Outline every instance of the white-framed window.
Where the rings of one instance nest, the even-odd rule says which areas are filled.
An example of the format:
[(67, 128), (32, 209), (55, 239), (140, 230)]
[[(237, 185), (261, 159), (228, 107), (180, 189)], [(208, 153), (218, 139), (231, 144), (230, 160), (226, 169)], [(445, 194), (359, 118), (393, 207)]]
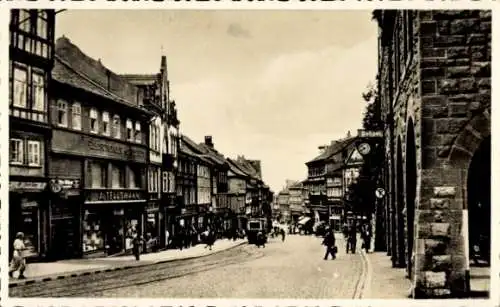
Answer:
[(141, 186), (141, 176), (140, 172), (138, 168), (133, 166), (127, 166), (128, 170), (128, 187), (133, 189), (142, 187)]
[(13, 98), (13, 107), (26, 108), (27, 106), (27, 99), (28, 79), (27, 81), (28, 74), (26, 70), (21, 68), (15, 67), (13, 71), (13, 89), (14, 93)]
[(31, 16), (30, 11), (25, 9), (21, 9), (19, 12), (19, 28), (25, 32), (31, 32)]
[(119, 165), (112, 165), (112, 180), (111, 185), (112, 183), (112, 188), (124, 188), (125, 186), (125, 169), (123, 166)]
[(121, 138), (121, 130), (120, 123), (121, 125), (120, 117), (119, 115), (115, 115), (113, 116), (112, 129), (112, 135), (113, 137), (118, 139)]
[(168, 172), (164, 171), (162, 174), (162, 192), (164, 193), (168, 193), (169, 189), (169, 176)]
[(11, 140), (10, 138), (10, 158), (9, 156), (10, 163), (18, 164), (22, 164), (23, 162), (23, 140), (19, 139), (12, 138)]
[(129, 119), (127, 119), (126, 122), (126, 132), (127, 140), (129, 141), (133, 141), (133, 128), (132, 121)]
[(91, 168), (91, 187), (94, 188), (103, 188), (107, 186), (108, 170), (107, 165), (103, 163), (97, 162), (92, 162), (90, 166)]
[(77, 102), (74, 102), (72, 105), (72, 128), (76, 130), (81, 130), (82, 125), (81, 114), (81, 104)]
[(58, 100), (57, 103), (57, 125), (61, 127), (67, 127), (68, 125), (68, 105), (66, 101), (62, 100)]
[(134, 130), (135, 137), (134, 135), (135, 142), (140, 143), (142, 142), (141, 135), (141, 124), (140, 122), (136, 122), (135, 125), (135, 132)]
[(90, 117), (89, 115), (90, 121), (90, 132), (96, 134), (99, 132), (98, 112), (96, 108), (91, 108), (90, 111)]
[(31, 166), (40, 166), (41, 161), (40, 160), (40, 152), (41, 154), (40, 145), (40, 141), (31, 141), (31, 140), (27, 142), (28, 150), (28, 165)]
[(43, 38), (47, 39), (48, 37), (48, 27), (47, 18), (48, 20), (47, 12), (46, 12), (43, 10), (39, 10), (37, 13), (38, 17), (37, 15), (37, 35)]
[(45, 80), (44, 75), (36, 72), (32, 72), (32, 98), (33, 104), (32, 108), (34, 111), (38, 111), (43, 112), (45, 109), (46, 102), (45, 87)]
[(102, 131), (103, 135), (108, 136), (110, 136), (110, 119), (109, 112), (107, 111), (103, 111), (102, 114)]

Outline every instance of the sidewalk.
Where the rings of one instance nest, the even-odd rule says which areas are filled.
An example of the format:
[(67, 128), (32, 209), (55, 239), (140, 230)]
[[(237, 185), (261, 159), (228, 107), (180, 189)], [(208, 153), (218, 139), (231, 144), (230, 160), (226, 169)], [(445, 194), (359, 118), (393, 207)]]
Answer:
[(404, 268), (393, 268), (390, 259), (386, 254), (386, 252), (372, 252), (367, 254), (365, 252), (364, 256), (367, 262), (367, 279), (364, 291), (363, 292), (362, 299), (408, 299), (410, 293), (411, 281), (404, 276), (406, 276), (406, 272)]
[(22, 280), (15, 278), (10, 278), (9, 287), (14, 287), (20, 285), (78, 276), (82, 275), (99, 274), (97, 273), (119, 270), (184, 259), (198, 258), (220, 252), (246, 243), (245, 239), (239, 239), (235, 241), (226, 239), (216, 241), (211, 250), (205, 247), (203, 243), (190, 248), (181, 250), (168, 250), (155, 253), (143, 254), (138, 262), (133, 255), (129, 255), (117, 257), (112, 257), (88, 259), (74, 259), (43, 263), (34, 263), (28, 264), (25, 273), (26, 279)]

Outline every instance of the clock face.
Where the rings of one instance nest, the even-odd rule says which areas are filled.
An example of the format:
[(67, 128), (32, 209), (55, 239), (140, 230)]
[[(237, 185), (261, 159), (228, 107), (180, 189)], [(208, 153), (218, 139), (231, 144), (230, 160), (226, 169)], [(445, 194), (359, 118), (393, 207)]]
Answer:
[(361, 144), (360, 144), (358, 148), (359, 152), (363, 155), (365, 155), (369, 153), (371, 148), (370, 149), (370, 145), (367, 143), (363, 143)]

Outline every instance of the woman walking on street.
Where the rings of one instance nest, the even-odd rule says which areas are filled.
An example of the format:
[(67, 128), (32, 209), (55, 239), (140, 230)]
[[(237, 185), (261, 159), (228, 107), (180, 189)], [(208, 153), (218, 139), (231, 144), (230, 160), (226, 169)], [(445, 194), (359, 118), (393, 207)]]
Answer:
[(324, 257), (324, 260), (327, 260), (329, 255), (333, 256), (332, 257), (332, 260), (336, 259), (336, 243), (335, 236), (332, 230), (328, 230), (323, 240), (322, 244), (325, 245), (326, 249)]

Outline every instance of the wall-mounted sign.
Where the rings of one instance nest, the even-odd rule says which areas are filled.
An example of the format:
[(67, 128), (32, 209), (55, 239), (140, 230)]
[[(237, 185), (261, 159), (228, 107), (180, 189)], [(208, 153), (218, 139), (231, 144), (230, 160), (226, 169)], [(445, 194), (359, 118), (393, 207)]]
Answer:
[(87, 202), (97, 202), (95, 201), (104, 202), (109, 202), (132, 201), (145, 201), (145, 193), (142, 191), (118, 190), (109, 190), (105, 191), (85, 191), (85, 198)]
[(9, 184), (9, 191), (13, 192), (16, 191), (29, 191), (38, 192), (42, 191), (46, 188), (47, 184), (46, 182), (28, 182), (10, 181)]
[(375, 192), (376, 197), (380, 199), (385, 197), (386, 192), (384, 188), (377, 188)]
[(62, 179), (57, 178), (49, 180), (51, 183), (55, 183), (59, 185), (64, 189), (80, 189), (80, 179)]
[(95, 157), (117, 159), (145, 163), (147, 156), (147, 149), (137, 145), (121, 143), (116, 141), (89, 136), (66, 131), (54, 130), (52, 141), (52, 151), (61, 153)]
[(372, 131), (364, 130), (360, 129), (359, 131), (358, 129), (358, 136), (361, 137), (379, 137), (377, 138), (383, 137), (383, 131)]

